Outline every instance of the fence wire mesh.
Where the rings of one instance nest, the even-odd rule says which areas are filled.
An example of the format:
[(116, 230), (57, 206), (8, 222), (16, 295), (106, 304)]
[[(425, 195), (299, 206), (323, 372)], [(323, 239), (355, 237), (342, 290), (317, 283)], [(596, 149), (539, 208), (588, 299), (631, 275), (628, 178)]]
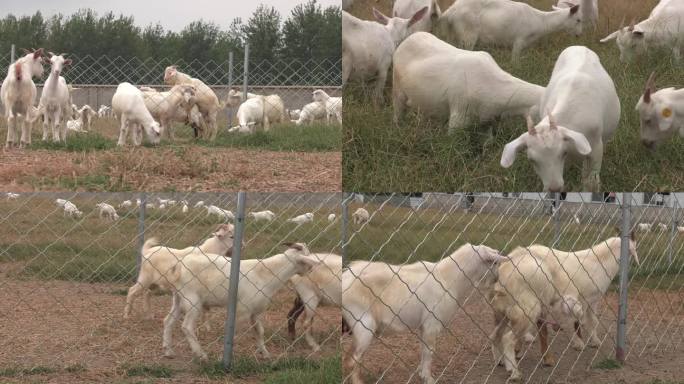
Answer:
[[(343, 319), (351, 330), (342, 337), (345, 382), (388, 382), (500, 383), (514, 378), (526, 383), (580, 381), (592, 369), (620, 365), (620, 360), (653, 362), (682, 348), (684, 312), (682, 258), (681, 194), (608, 194), (574, 193), (556, 197), (543, 194), (467, 193), (463, 194), (361, 195), (346, 200), (353, 217), (346, 248), (349, 264), (342, 275)], [(625, 268), (625, 278), (626, 318), (619, 319), (620, 268)], [(618, 325), (623, 324), (625, 349), (619, 352)], [(635, 233), (636, 249), (629, 249), (629, 231), (621, 231), (621, 225)], [(494, 357), (495, 344), (510, 354)]]
[[(174, 130), (180, 130), (180, 138), (199, 137), (214, 140), (218, 133), (253, 133), (258, 129), (268, 130), (273, 127), (316, 123), (326, 125), (341, 122), (341, 58), (324, 59), (256, 60), (250, 57), (248, 45), (244, 54), (236, 55), (227, 51), (225, 57), (207, 61), (173, 61), (167, 58), (149, 59), (64, 55), (69, 64), (55, 66), (48, 53), (44, 52), (44, 76), (34, 78), (38, 92), (34, 105), (35, 109), (29, 113), (28, 128), (37, 131), (43, 126), (43, 140), (66, 141), (66, 136), (95, 131), (107, 137), (120, 137), (118, 144), (131, 143), (141, 145), (143, 127), (151, 143), (156, 143), (155, 130), (163, 137), (175, 140)], [(132, 116), (132, 123), (118, 122), (112, 118), (123, 113), (112, 108), (112, 102), (119, 85), (126, 82), (142, 90), (145, 106), (151, 116), (160, 126), (156, 128), (139, 116)], [(43, 124), (45, 114), (41, 96), (54, 65), (70, 87), (70, 99), (60, 111), (60, 116)], [(23, 57), (24, 53), (18, 52), (0, 57), (3, 68), (11, 68), (10, 64)], [(18, 144), (20, 126), (8, 131), (8, 141)], [(245, 90), (248, 92), (249, 104), (243, 107)], [(52, 124), (57, 125), (58, 133), (53, 133)], [(242, 107), (242, 120), (237, 116)]]
[[(201, 347), (208, 356), (211, 366), (219, 367), (224, 338), (225, 301), (216, 299), (227, 296), (229, 269), (217, 269), (231, 260), (222, 255), (212, 256), (193, 248), (194, 255), (188, 256), (186, 247), (198, 246), (212, 237), (227, 249), (239, 227), (243, 230), (233, 368), (248, 377), (269, 371), (265, 368), (282, 361), (284, 366), (305, 366), (302, 361), (318, 362), (338, 358), (340, 326), (339, 297), (341, 261), (314, 266), (337, 292), (330, 291), (330, 287), (315, 289), (313, 296), (301, 296), (299, 285), (311, 283), (307, 273), (292, 281), (291, 257), (283, 259), (284, 242), (303, 242), (313, 253), (305, 257), (314, 260), (341, 254), (341, 194), (323, 194), (247, 193), (244, 226), (224, 226), (242, 214), (236, 210), (236, 194), (154, 193), (9, 193), (0, 199), (0, 288), (4, 298), (0, 310), (3, 325), (0, 330), (0, 366), (28, 372), (38, 366), (56, 379), (70, 380), (69, 375), (135, 376), (137, 372), (155, 370), (184, 380), (198, 377), (186, 335), (197, 330)], [(174, 341), (162, 350), (162, 330), (165, 318), (176, 295), (182, 304), (181, 319), (170, 328)], [(143, 294), (133, 301), (128, 319), (123, 317), (125, 302), (136, 282), (152, 282), (149, 309), (145, 308)], [(256, 333), (259, 327), (258, 319), (265, 329), (264, 340), (268, 358), (259, 351)], [(201, 311), (201, 321), (182, 330), (181, 323), (193, 311)], [(151, 248), (141, 257), (141, 244), (154, 236), (163, 247)], [(288, 324), (288, 317), (298, 301), (301, 315)], [(314, 217), (297, 223), (288, 220), (307, 213)], [(204, 298), (200, 307), (188, 306), (198, 295)], [(309, 320), (307, 311), (312, 313), (311, 337), (305, 336)], [(245, 318), (245, 307), (251, 307), (256, 318)], [(210, 370), (205, 364), (198, 374), (206, 376)], [(200, 271), (190, 267), (209, 261)], [(220, 282), (206, 280), (207, 276), (220, 276)], [(158, 278), (152, 281), (142, 278), (156, 273)], [(171, 349), (176, 353), (172, 356), (162, 357)], [(274, 214), (249, 214), (267, 211)]]

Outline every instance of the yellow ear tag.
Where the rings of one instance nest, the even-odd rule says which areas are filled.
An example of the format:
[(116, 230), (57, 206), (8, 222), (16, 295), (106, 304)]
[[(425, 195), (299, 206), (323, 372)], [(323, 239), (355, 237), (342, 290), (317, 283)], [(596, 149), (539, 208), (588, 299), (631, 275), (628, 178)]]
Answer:
[(664, 118), (668, 118), (671, 117), (672, 113), (672, 110), (669, 108), (664, 108), (661, 113)]

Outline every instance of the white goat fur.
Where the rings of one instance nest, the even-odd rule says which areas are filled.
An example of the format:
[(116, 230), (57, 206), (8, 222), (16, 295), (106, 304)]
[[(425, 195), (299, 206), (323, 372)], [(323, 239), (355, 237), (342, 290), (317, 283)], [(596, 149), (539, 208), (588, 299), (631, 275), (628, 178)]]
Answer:
[(276, 216), (275, 215), (272, 211), (268, 210), (263, 210), (265, 211), (251, 212), (249, 213), (249, 217), (250, 215), (256, 221), (269, 221), (269, 222), (274, 220)]
[(177, 70), (177, 66), (170, 66), (165, 69), (164, 76), (164, 82), (169, 85), (189, 84), (194, 86), (196, 90), (196, 104), (203, 118), (203, 130), (205, 137), (213, 141), (217, 133), (217, 124), (216, 119), (218, 111), (223, 108), (216, 95), (212, 89), (199, 79), (193, 78), (188, 75)]
[(183, 122), (185, 121), (189, 110), (194, 107), (194, 103), (196, 95), (196, 89), (194, 85), (190, 84), (180, 84), (172, 87), (169, 91), (163, 92), (159, 92), (155, 90), (141, 90), (146, 107), (152, 116), (160, 123), (162, 134), (174, 141), (175, 138), (172, 127), (172, 122), (177, 120), (177, 116), (181, 116)]
[(112, 108), (113, 112), (121, 121), (120, 133), (117, 145), (124, 146), (130, 131), (133, 143), (138, 147), (141, 143), (141, 124), (150, 142), (154, 144), (158, 143), (160, 139), (161, 129), (159, 124), (155, 121), (150, 113), (145, 106), (143, 95), (141, 91), (129, 83), (125, 82), (119, 85), (112, 99)]
[(428, 7), (428, 15), (424, 17), (408, 28), (409, 34), (420, 31), (432, 33), (436, 21), (440, 18), (442, 13), (437, 0), (395, 0), (393, 7), (393, 16), (403, 18), (411, 18), (416, 12), (425, 7)]
[(71, 96), (65, 80), (60, 74), (65, 66), (71, 64), (71, 59), (65, 59), (62, 55), (53, 55), (49, 58), (51, 65), (51, 70), (41, 92), (40, 103), (43, 107), (43, 140), (47, 140), (48, 136), (48, 131), (51, 130), (54, 142), (66, 141), (66, 121), (70, 115), (71, 107)]
[(105, 218), (112, 221), (115, 221), (119, 219), (119, 215), (117, 213), (115, 208), (111, 205), (103, 202), (104, 203), (100, 203), (96, 204), (96, 208), (98, 208), (99, 212), (99, 216), (101, 219), (105, 219)]
[(314, 101), (318, 102), (323, 103), (325, 107), (325, 111), (327, 118), (327, 123), (330, 124), (333, 117), (335, 117), (338, 123), (342, 125), (342, 110), (343, 106), (342, 101), (342, 97), (332, 97), (322, 90), (319, 89), (314, 91), (312, 96)]
[(370, 214), (369, 213), (366, 209), (362, 208), (358, 208), (352, 215), (353, 220), (354, 224), (361, 224), (366, 223), (368, 222), (370, 218)]
[(307, 213), (288, 219), (287, 222), (291, 222), (295, 223), (299, 225), (306, 223), (313, 222), (313, 213)]
[[(20, 58), (9, 66), (7, 75), (0, 88), (0, 99), (4, 107), (5, 115), (7, 122), (7, 132), (6, 147), (11, 147), (14, 145), (26, 146), (31, 144), (31, 133), (32, 123), (27, 124), (30, 112), (30, 107), (34, 105), (36, 97), (37, 90), (32, 78), (42, 76), (43, 68), (41, 63), (42, 59), (42, 48)], [(19, 138), (19, 130), (21, 130), (21, 137)]]

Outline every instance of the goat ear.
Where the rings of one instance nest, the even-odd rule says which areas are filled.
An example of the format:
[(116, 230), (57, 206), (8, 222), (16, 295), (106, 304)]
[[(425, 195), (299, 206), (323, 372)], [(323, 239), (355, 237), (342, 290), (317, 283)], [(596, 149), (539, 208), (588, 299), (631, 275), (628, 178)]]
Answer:
[(517, 152), (527, 147), (526, 141), (530, 134), (526, 132), (514, 140), (505, 145), (500, 162), (500, 165), (504, 168), (509, 168), (513, 163), (515, 159)]
[(289, 248), (293, 247), (295, 243), (291, 242), (285, 242), (283, 243), (280, 244)]
[(72, 64), (72, 60), (71, 59), (67, 59), (64, 61), (64, 65), (70, 65)]
[(559, 129), (563, 129), (563, 136), (571, 140), (572, 140), (575, 145), (576, 150), (582, 155), (588, 155), (592, 150), (591, 146), (586, 138), (584, 134), (574, 131), (570, 130), (566, 128), (559, 127)]
[(580, 5), (578, 4), (576, 5), (575, 5), (570, 8), (570, 12), (569, 14), (570, 16), (574, 15), (579, 11)]
[(636, 30), (632, 31), (632, 36), (636, 38), (643, 38), (644, 36), (644, 32), (639, 30)]
[(375, 18), (380, 24), (387, 25), (390, 19), (375, 8), (373, 8), (373, 14)]
[(425, 6), (414, 14), (409, 21), (409, 27), (411, 26), (423, 18), (427, 12), (429, 8), (430, 7)]
[(614, 32), (600, 40), (601, 43), (604, 43), (616, 39), (620, 31), (619, 30)]

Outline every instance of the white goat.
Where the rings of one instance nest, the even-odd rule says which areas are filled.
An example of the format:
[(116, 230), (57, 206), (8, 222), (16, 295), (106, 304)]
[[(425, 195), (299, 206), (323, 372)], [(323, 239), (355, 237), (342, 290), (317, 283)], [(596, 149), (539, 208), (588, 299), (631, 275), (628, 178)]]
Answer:
[(183, 203), (182, 208), (182, 213), (186, 214), (189, 210), (187, 203)]
[(296, 122), (300, 117), (301, 115), (302, 109), (296, 109), (292, 110), (287, 110), (287, 112), (292, 122)]
[(662, 223), (658, 223), (658, 227), (659, 231), (663, 232), (667, 231), (668, 228), (666, 224)]
[(142, 92), (130, 83), (124, 82), (119, 85), (112, 99), (112, 108), (114, 113), (121, 121), (120, 133), (117, 145), (124, 146), (130, 130), (134, 145), (139, 146), (141, 143), (141, 131), (140, 126), (141, 124), (150, 142), (154, 144), (159, 143), (161, 131), (160, 125), (153, 118), (145, 106), (144, 99)]
[(397, 46), (409, 35), (409, 28), (421, 19), (427, 14), (428, 6), (417, 11), (410, 19), (395, 17), (390, 19), (374, 8), (373, 12), (376, 19), (380, 24), (359, 19), (342, 10), (342, 28), (344, 32), (342, 36), (342, 82), (344, 86), (350, 78), (365, 81), (375, 78), (374, 100), (378, 104), (382, 99), (382, 95), (385, 85), (388, 71), (392, 63), (392, 55)]
[(176, 116), (179, 115), (179, 109), (186, 112), (182, 121), (184, 121), (188, 111), (194, 107), (194, 102), (197, 90), (193, 84), (181, 84), (173, 86), (169, 91), (164, 92), (160, 92), (150, 89), (142, 90), (142, 93), (146, 107), (150, 113), (161, 125), (162, 134), (172, 140), (175, 140), (172, 127), (172, 122), (176, 120)]
[(203, 118), (202, 121), (204, 135), (206, 139), (214, 140), (217, 133), (217, 126), (216, 119), (218, 111), (224, 107), (219, 101), (214, 91), (199, 79), (193, 78), (188, 75), (177, 70), (175, 65), (166, 68), (164, 74), (164, 82), (169, 85), (189, 84), (194, 86), (196, 90), (196, 95), (195, 100), (197, 107)]
[(6, 195), (6, 199), (9, 200), (15, 200), (19, 198), (20, 196), (21, 195), (17, 193), (7, 192)]
[(599, 41), (604, 42), (615, 40), (620, 51), (620, 60), (624, 62), (632, 60), (635, 56), (645, 54), (647, 50), (660, 47), (670, 48), (676, 61), (681, 62), (681, 52), (684, 45), (684, 3), (680, 0), (661, 0), (652, 11), (647, 19), (640, 22), (626, 27), (622, 27)]
[(265, 102), (264, 97), (259, 96), (257, 97), (248, 99), (239, 106), (237, 113), (238, 125), (234, 127), (230, 128), (228, 132), (233, 132), (238, 131), (241, 133), (254, 133), (256, 130), (256, 125), (262, 125), (265, 132), (270, 129), (270, 123), (268, 118), (265, 114)]
[(403, 266), (389, 265), (384, 263), (354, 262), (342, 274), (342, 317), (351, 330), (352, 344), (344, 361), (345, 367), (350, 373), (352, 384), (362, 383), (359, 367), (365, 352), (373, 340), (375, 334), (389, 330), (401, 332), (412, 331), (417, 333), (421, 341), (422, 349), (419, 376), (427, 383), (434, 383), (431, 372), (432, 355), (435, 350), (437, 338), (444, 325), (450, 323), (467, 298), (476, 290), (488, 292), (496, 280), (496, 263), (505, 259), (497, 250), (481, 245), (466, 244), (437, 263), (416, 263)]
[(71, 59), (66, 59), (61, 55), (55, 55), (49, 52), (49, 60), (51, 64), (51, 69), (50, 74), (44, 84), (41, 94), (40, 103), (44, 107), (43, 116), (43, 140), (47, 140), (49, 129), (52, 133), (54, 142), (66, 141), (66, 132), (67, 128), (65, 123), (70, 113), (70, 93), (65, 80), (61, 73), (65, 66), (71, 65)]
[(220, 219), (224, 221), (231, 220), (231, 221), (235, 219), (234, 214), (229, 210), (225, 210), (221, 208), (214, 205), (208, 205), (210, 206), (206, 206), (207, 212), (207, 216), (214, 215), (218, 216), (219, 218)]
[(332, 213), (330, 215), (329, 213), (327, 220), (328, 218), (328, 222), (332, 223), (333, 222), (336, 220), (336, 214)]
[(437, 0), (395, 0), (393, 7), (393, 16), (403, 18), (409, 18), (422, 8), (428, 7), (428, 15), (422, 18), (408, 29), (409, 34), (420, 31), (432, 33), (438, 19), (441, 17), (442, 13)]
[(311, 330), (316, 311), (319, 305), (340, 307), (342, 300), (341, 282), (342, 256), (330, 253), (311, 253), (310, 257), (321, 262), (305, 275), (295, 275), (290, 280), (297, 294), (294, 304), (288, 315), (288, 332), (293, 340), (296, 335), (296, 320), (303, 311), (305, 317), (303, 321), (305, 340), (315, 353), (321, 349), (313, 336)]
[(307, 213), (288, 219), (287, 222), (292, 222), (298, 224), (296, 225), (301, 225), (305, 223), (308, 223), (313, 222), (313, 217), (314, 217), (313, 213)]
[[(612, 237), (588, 249), (570, 252), (560, 251), (536, 244), (526, 248), (519, 247), (509, 254), (510, 262), (502, 263), (498, 271), (498, 281), (495, 285), (492, 300), (497, 325), (492, 335), (495, 360), (498, 361), (503, 357), (507, 371), (511, 372), (510, 380), (519, 380), (521, 376), (515, 356), (515, 344), (537, 325), (540, 332), (540, 342), (545, 365), (555, 365), (555, 359), (548, 349), (546, 338), (546, 320), (560, 301), (564, 302), (562, 306), (568, 309), (575, 307), (571, 301), (578, 300), (584, 310), (565, 310), (564, 313), (574, 316), (582, 314), (581, 318), (576, 319), (575, 331), (571, 343), (575, 349), (582, 350), (585, 345), (580, 336), (580, 326), (585, 327), (585, 336), (590, 346), (597, 347), (601, 343), (595, 332), (598, 325), (597, 306), (620, 268), (618, 262), (621, 245), (621, 237)], [(629, 253), (639, 265), (635, 242), (633, 236), (629, 241)]]
[(268, 210), (263, 210), (265, 211), (251, 212), (249, 213), (249, 217), (250, 215), (255, 221), (259, 221), (263, 220), (265, 221), (269, 221), (269, 222), (274, 220), (276, 216), (275, 215), (272, 211)]
[(119, 204), (119, 208), (127, 208), (132, 207), (133, 204), (131, 200), (126, 200)]
[(315, 102), (319, 102), (324, 104), (327, 118), (327, 123), (330, 124), (333, 117), (334, 116), (339, 124), (342, 124), (342, 110), (343, 106), (342, 101), (342, 97), (330, 97), (327, 93), (320, 89), (316, 89), (318, 90), (313, 91), (312, 97)]
[(352, 215), (353, 222), (357, 225), (361, 224), (366, 223), (368, 222), (370, 218), (370, 214), (369, 213), (366, 209), (362, 208), (358, 208)]
[(536, 9), (526, 3), (509, 0), (458, 0), (443, 13), (440, 23), (445, 23), (447, 28), (448, 40), (458, 42), (463, 48), (471, 50), (479, 43), (498, 46), (511, 47), (513, 60), (517, 61), (522, 51), (540, 39), (555, 32), (564, 30), (577, 36), (582, 33), (582, 15), (579, 4), (566, 9), (560, 9), (547, 12)]
[(111, 205), (103, 202), (101, 203), (96, 204), (96, 209), (97, 207), (99, 211), (99, 215), (100, 219), (105, 219), (105, 218), (112, 221), (115, 221), (119, 219), (119, 215), (117, 214), (116, 209)]
[[(327, 119), (328, 116), (326, 107), (324, 103), (316, 101), (314, 101), (303, 106), (301, 110), (296, 110), (300, 112), (296, 115), (292, 115), (293, 111), (290, 111), (293, 120), (291, 121), (296, 123), (296, 125), (308, 124), (313, 122), (317, 120)], [(293, 116), (297, 116), (296, 118)]]
[[(223, 307), (227, 305), (231, 260), (219, 255), (205, 255), (194, 252), (185, 257), (182, 263), (175, 264), (168, 276), (169, 283), (175, 288), (176, 292), (173, 297), (173, 306), (164, 321), (163, 344), (165, 356), (173, 356), (172, 341), (172, 326), (185, 313), (182, 328), (194, 355), (202, 360), (207, 360), (208, 356), (201, 347), (196, 335), (196, 325), (203, 309), (213, 307)], [(259, 317), (271, 303), (274, 295), (296, 274), (302, 275), (307, 273), (320, 262), (307, 256), (310, 252), (304, 243), (294, 243), (283, 253), (263, 259), (252, 259), (242, 260), (240, 264), (240, 278), (238, 284), (236, 321), (239, 323), (248, 320), (256, 333), (258, 350), (264, 357), (269, 356), (263, 339), (264, 329)]]
[(81, 125), (85, 131), (91, 131), (91, 125), (93, 118), (97, 116), (97, 113), (87, 104), (83, 106), (78, 110), (80, 121), (81, 121)]
[(540, 110), (549, 114), (535, 126), (528, 116), (528, 131), (506, 145), (501, 156), (501, 166), (508, 168), (513, 164), (516, 152), (526, 149), (528, 157), (532, 162), (536, 172), (541, 179), (545, 190), (557, 192), (562, 190), (564, 186), (563, 174), (565, 159), (568, 154), (583, 159), (584, 166), (582, 174), (583, 190), (598, 191), (600, 187), (600, 175), (604, 146), (612, 137), (617, 128), (620, 116), (620, 103), (613, 81), (602, 65), (597, 55), (587, 47), (575, 46), (564, 49), (556, 63), (549, 83), (540, 104)]
[(69, 201), (65, 201), (63, 206), (64, 210), (64, 215), (66, 216), (67, 215), (71, 217), (81, 218), (83, 213), (83, 212), (78, 209), (76, 205)]
[(641, 232), (650, 232), (652, 228), (653, 224), (651, 223), (639, 223), (637, 226), (638, 230)]
[(84, 127), (81, 121), (82, 120), (67, 120), (66, 122), (66, 126), (67, 136), (69, 132), (81, 133), (84, 133), (89, 132), (82, 128)]
[[(275, 94), (262, 96), (264, 95), (249, 93), (247, 95), (247, 100), (255, 98), (262, 97), (264, 102), (264, 113), (267, 118), (269, 123), (282, 123), (287, 121), (286, 111), (283, 100), (279, 95)], [(228, 101), (225, 103), (233, 107), (240, 105), (243, 94), (241, 91), (237, 91), (230, 89), (228, 96)]]
[(56, 206), (60, 208), (63, 208), (68, 201), (69, 203), (69, 201), (65, 199), (57, 198), (55, 201)]
[(101, 105), (97, 113), (99, 118), (110, 117), (111, 115), (111, 107), (105, 105)]
[[(42, 57), (43, 51), (41, 47), (38, 51), (30, 52), (26, 51), (26, 55), (20, 58), (9, 66), (7, 75), (0, 88), (0, 99), (4, 106), (5, 116), (7, 120), (7, 132), (6, 147), (9, 148), (14, 145), (18, 145), (22, 147), (31, 144), (31, 133), (32, 123), (27, 124), (30, 112), (30, 107), (34, 105), (36, 97), (37, 90), (32, 78), (42, 76), (43, 71), (42, 62)], [(19, 129), (22, 133), (19, 139)]]
[(172, 286), (169, 281), (172, 268), (190, 254), (197, 253), (204, 255), (225, 255), (232, 249), (234, 228), (232, 224), (220, 224), (210, 238), (203, 241), (201, 245), (177, 249), (161, 246), (156, 238), (150, 238), (144, 244), (141, 251), (142, 261), (136, 283), (129, 288), (123, 315), (124, 319), (130, 318), (131, 306), (138, 295), (143, 294), (143, 312), (146, 318), (152, 318), (153, 314), (150, 310), (150, 290), (155, 286), (162, 290), (170, 290)]
[(194, 208), (201, 208), (205, 206), (205, 205), (204, 201), (198, 201), (194, 206)]
[(489, 53), (468, 51), (456, 48), (426, 32), (417, 32), (410, 36), (399, 46), (394, 55), (393, 82), (394, 122), (398, 123), (408, 104), (429, 116), (448, 119), (449, 132), (453, 133), (457, 129), (465, 127), (471, 119), (477, 122), (485, 122), (500, 116), (524, 116), (530, 113), (536, 115), (539, 102), (544, 91), (543, 87), (520, 80), (501, 69)]
[(684, 137), (684, 122), (683, 124), (684, 110), (681, 105), (684, 101), (684, 89), (666, 88), (659, 90), (655, 89), (655, 72), (653, 72), (647, 81), (644, 93), (640, 98), (636, 106), (638, 112), (640, 117), (640, 132), (642, 144), (653, 151), (659, 143), (670, 138), (677, 133), (680, 137)]

